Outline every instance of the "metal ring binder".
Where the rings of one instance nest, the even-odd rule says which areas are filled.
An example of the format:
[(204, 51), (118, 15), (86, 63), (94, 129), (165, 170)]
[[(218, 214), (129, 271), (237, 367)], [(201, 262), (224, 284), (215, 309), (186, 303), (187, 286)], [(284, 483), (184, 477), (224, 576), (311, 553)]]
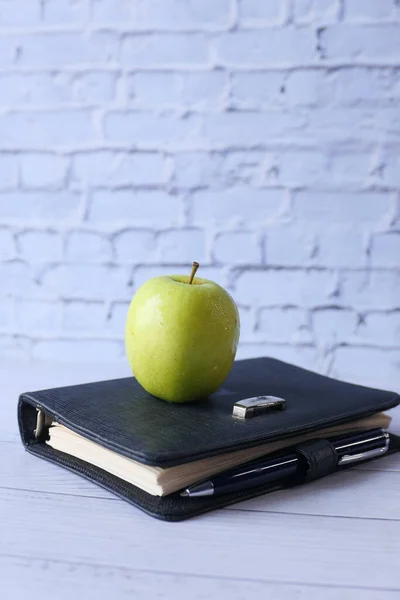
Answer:
[(40, 439), (43, 435), (46, 427), (49, 427), (52, 423), (52, 418), (47, 415), (43, 411), (39, 409), (37, 415), (37, 420), (36, 427), (33, 433), (36, 440)]

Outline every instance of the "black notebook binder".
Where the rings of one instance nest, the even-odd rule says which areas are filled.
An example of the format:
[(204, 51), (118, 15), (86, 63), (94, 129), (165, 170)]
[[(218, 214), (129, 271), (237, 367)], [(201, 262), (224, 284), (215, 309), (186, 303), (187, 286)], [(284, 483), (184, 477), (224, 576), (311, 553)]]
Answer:
[[(202, 403), (170, 404), (149, 395), (133, 377), (20, 394), (18, 418), (22, 441), (29, 452), (74, 471), (118, 495), (153, 516), (170, 521), (180, 520), (281, 488), (275, 483), (221, 496), (197, 498), (182, 498), (178, 492), (162, 497), (151, 495), (97, 467), (46, 445), (46, 420), (40, 437), (35, 436), (38, 410), (70, 429), (94, 442), (139, 462), (164, 468), (303, 434), (313, 432), (318, 438), (318, 429), (349, 422), (395, 407), (400, 401), (397, 394), (338, 381), (271, 358), (236, 361), (222, 388)], [(286, 410), (266, 413), (253, 419), (239, 420), (232, 417), (232, 406), (239, 400), (258, 395), (278, 396), (286, 400)], [(390, 453), (400, 449), (400, 438), (390, 435)]]

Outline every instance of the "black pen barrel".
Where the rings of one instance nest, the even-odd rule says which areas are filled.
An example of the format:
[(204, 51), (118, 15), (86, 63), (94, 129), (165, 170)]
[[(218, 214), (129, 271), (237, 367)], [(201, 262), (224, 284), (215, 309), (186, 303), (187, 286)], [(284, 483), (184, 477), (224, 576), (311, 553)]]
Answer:
[(296, 454), (292, 453), (279, 460), (275, 457), (270, 459), (257, 462), (253, 462), (245, 469), (243, 465), (237, 469), (232, 470), (229, 474), (221, 474), (213, 478), (214, 490), (214, 495), (222, 493), (224, 494), (229, 493), (275, 481), (277, 482), (295, 475), (297, 471), (299, 462)]

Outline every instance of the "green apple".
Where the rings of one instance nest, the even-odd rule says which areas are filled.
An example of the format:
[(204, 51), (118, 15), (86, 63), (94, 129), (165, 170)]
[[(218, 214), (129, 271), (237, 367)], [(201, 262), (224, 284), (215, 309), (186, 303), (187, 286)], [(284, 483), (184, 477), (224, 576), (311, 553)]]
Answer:
[(177, 275), (155, 277), (143, 284), (133, 298), (128, 311), (125, 334), (127, 356), (135, 377), (148, 392), (167, 401), (181, 403), (206, 398), (220, 387), (230, 371), (235, 357), (240, 330), (238, 309), (233, 299), (221, 286), (210, 280), (194, 277), (198, 264), (194, 262), (191, 276)]

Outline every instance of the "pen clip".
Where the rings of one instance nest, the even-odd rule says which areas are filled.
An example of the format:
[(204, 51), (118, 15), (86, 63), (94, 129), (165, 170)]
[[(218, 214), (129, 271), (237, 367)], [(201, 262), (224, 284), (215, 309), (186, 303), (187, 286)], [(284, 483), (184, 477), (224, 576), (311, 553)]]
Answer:
[(371, 450), (351, 455), (349, 454), (342, 456), (338, 461), (339, 466), (353, 463), (366, 460), (372, 458), (377, 457), (388, 452), (390, 440), (389, 435), (386, 431), (385, 433), (385, 445), (380, 448), (376, 448)]

